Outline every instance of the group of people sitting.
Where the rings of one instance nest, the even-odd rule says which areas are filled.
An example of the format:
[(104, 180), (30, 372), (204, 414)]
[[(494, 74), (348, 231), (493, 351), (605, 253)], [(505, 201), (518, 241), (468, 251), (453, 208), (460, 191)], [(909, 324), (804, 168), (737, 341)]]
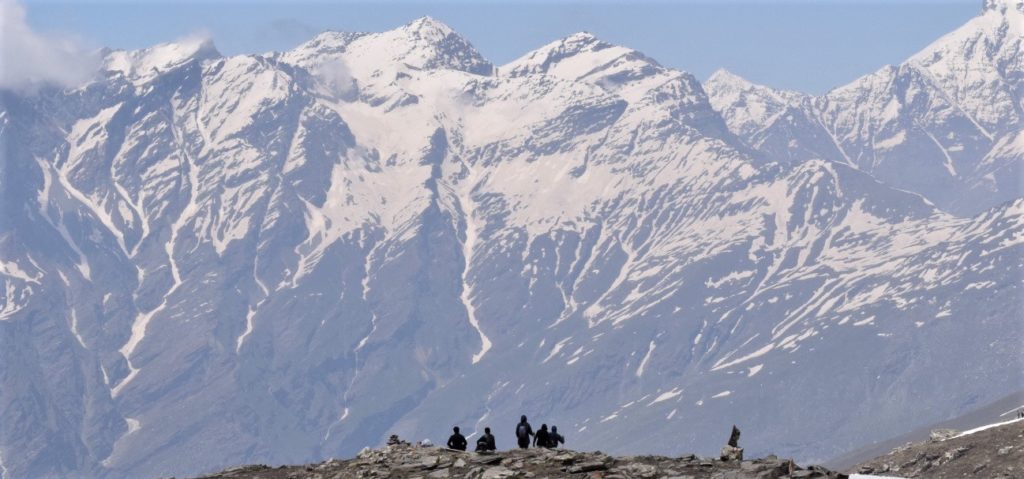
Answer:
[[(525, 415), (523, 415), (515, 430), (518, 446), (524, 449), (529, 448), (531, 444), (535, 447), (556, 448), (565, 443), (564, 437), (558, 433), (557, 425), (548, 430), (547, 424), (543, 424), (539, 430), (534, 432)], [(496, 451), (495, 438), (489, 427), (485, 427), (484, 434), (479, 437), (476, 442), (476, 452)], [(460, 432), (459, 426), (455, 426), (452, 434), (448, 440), (447, 447), (456, 450), (465, 451), (468, 444), (466, 439)]]

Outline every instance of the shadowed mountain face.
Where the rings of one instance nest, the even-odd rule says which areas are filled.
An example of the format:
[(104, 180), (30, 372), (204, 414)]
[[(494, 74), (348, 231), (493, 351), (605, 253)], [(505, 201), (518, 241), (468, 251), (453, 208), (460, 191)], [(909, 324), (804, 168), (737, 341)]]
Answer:
[[(208, 43), (162, 45), (137, 52), (109, 52), (102, 78), (80, 89), (25, 95), (2, 91), (0, 270), (0, 472), (7, 477), (186, 475), (242, 463), (299, 463), (353, 453), (394, 433), (439, 442), (454, 423), (469, 434), (488, 425), (509, 443), (519, 414), (557, 425), (576, 448), (627, 453), (716, 453), (732, 423), (741, 424), (748, 454), (771, 452), (813, 461), (971, 409), (1019, 389), (1024, 374), (1019, 353), (1024, 200), (1008, 201), (969, 217), (955, 216), (855, 164), (812, 157), (781, 158), (743, 142), (692, 75), (664, 68), (638, 52), (578, 33), (496, 68), (446, 25), (428, 18), (379, 34), (325, 33), (287, 53), (224, 58)], [(923, 178), (944, 167), (920, 163), (910, 172)]]

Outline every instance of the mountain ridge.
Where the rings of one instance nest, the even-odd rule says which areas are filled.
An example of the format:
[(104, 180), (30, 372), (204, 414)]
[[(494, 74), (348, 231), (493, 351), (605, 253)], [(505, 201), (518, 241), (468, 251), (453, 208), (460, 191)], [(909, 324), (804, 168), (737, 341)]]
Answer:
[[(803, 161), (813, 157), (854, 165), (893, 186), (922, 194), (942, 209), (966, 217), (1022, 195), (1020, 185), (1007, 179), (1019, 176), (1019, 163), (1012, 154), (1002, 156), (1000, 145), (1014, 142), (1022, 128), (1021, 117), (1023, 93), (1017, 72), (1021, 71), (1022, 7), (1019, 2), (987, 3), (979, 16), (921, 50), (899, 65), (890, 65), (815, 97), (756, 85), (733, 74), (715, 74), (706, 83), (713, 104), (742, 141), (772, 158), (784, 161)], [(762, 116), (761, 111), (783, 112), (787, 115)]]
[[(1014, 364), (1024, 201), (1018, 197), (969, 217), (957, 217), (852, 165), (820, 158), (772, 158), (733, 134), (700, 83), (622, 46), (579, 51), (588, 67), (569, 77), (491, 65), (448, 27), (425, 18), (380, 34), (323, 34), (289, 52), (228, 57), (178, 56), (139, 85), (133, 75), (115, 74), (74, 91), (44, 91), (38, 100), (0, 91), (5, 152), (0, 188), (8, 221), (0, 225), (5, 302), (0, 309), (4, 387), (0, 394), (0, 461), (12, 475), (117, 477), (195, 473), (233, 462), (301, 462), (357, 450), (392, 433), (421, 438), (462, 423), (468, 432), (529, 413), (557, 419), (583, 448), (620, 444), (642, 430), (656, 443), (706, 448), (704, 437), (730, 419), (752, 423), (748, 449), (820, 459), (1005, 394), (1005, 384), (1022, 370)], [(972, 387), (950, 393), (929, 370), (959, 371)], [(809, 413), (834, 419), (813, 425), (794, 420)], [(931, 398), (925, 411), (913, 399)], [(989, 356), (970, 354), (983, 344)]]

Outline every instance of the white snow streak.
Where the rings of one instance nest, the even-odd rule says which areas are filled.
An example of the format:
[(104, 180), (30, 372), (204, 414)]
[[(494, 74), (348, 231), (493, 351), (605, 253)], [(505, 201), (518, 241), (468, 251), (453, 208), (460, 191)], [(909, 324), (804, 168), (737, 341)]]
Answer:
[(252, 332), (254, 328), (253, 318), (259, 306), (264, 301), (260, 301), (256, 306), (249, 308), (246, 317), (246, 328), (244, 332), (236, 338), (236, 354), (240, 353), (241, 348), (247, 338)]
[(367, 254), (364, 264), (364, 276), (361, 283), (362, 289), (362, 300), (371, 314), (371, 330), (359, 341), (355, 350), (358, 353), (366, 344), (370, 338), (377, 330), (377, 316), (373, 307), (369, 304), (368, 296), (370, 288), (371, 268), (373, 258), (375, 253), (380, 246), (380, 243), (374, 245)]
[(658, 396), (647, 405), (650, 406), (654, 404), (676, 398), (682, 394), (683, 390), (678, 388), (675, 388), (671, 390), (663, 393)]
[(62, 221), (55, 222), (49, 213), (50, 190), (53, 183), (53, 171), (45, 162), (38, 158), (35, 158), (43, 174), (44, 185), (39, 194), (38, 199), (40, 205), (41, 213), (50, 225), (56, 229), (67, 244), (76, 254), (80, 258), (76, 267), (86, 280), (91, 281), (91, 269), (86, 257), (72, 238)]
[(80, 345), (83, 349), (88, 349), (83, 339), (78, 330), (78, 324), (76, 311), (73, 309), (71, 309), (70, 314), (70, 323), (71, 331), (77, 340)]
[(323, 441), (327, 441), (330, 437), (335, 426), (342, 422), (349, 416), (350, 410), (348, 407), (345, 407), (337, 420), (329, 426), (323, 438)]
[(568, 337), (555, 344), (550, 352), (546, 358), (542, 362), (543, 364), (547, 362), (559, 353), (564, 346), (572, 337)]
[(254, 317), (260, 306), (266, 301), (268, 294), (268, 290), (258, 276), (258, 256), (254, 258), (253, 267), (253, 277), (255, 283), (265, 297), (257, 302), (255, 306), (251, 306), (246, 316), (246, 330), (236, 338), (236, 354), (239, 354), (242, 347), (245, 341), (251, 334), (254, 328)]
[(979, 427), (964, 431), (957, 435), (952, 438), (957, 438), (977, 433), (986, 430), (1002, 426), (1019, 422), (1024, 421), (1024, 417), (1010, 420), (991, 424)]
[(716, 371), (725, 368), (762, 356), (774, 349), (774, 345), (770, 343), (754, 352), (723, 364), (721, 360), (712, 367), (712, 371)]
[(641, 361), (635, 373), (636, 377), (642, 377), (644, 373), (645, 368), (656, 346), (655, 342), (653, 340), (649, 343), (649, 347), (646, 354)]
[(475, 175), (471, 174), (466, 180), (466, 184), (459, 196), (459, 205), (462, 210), (465, 222), (465, 239), (463, 245), (463, 255), (465, 263), (462, 274), (462, 290), (460, 297), (467, 313), (468, 319), (471, 325), (477, 332), (481, 341), (481, 349), (472, 356), (472, 364), (478, 363), (493, 345), (481, 329), (475, 314), (475, 308), (472, 302), (472, 293), (468, 276), (474, 255), (478, 231), (478, 226), (474, 217), (474, 211), (471, 193), (475, 183)]

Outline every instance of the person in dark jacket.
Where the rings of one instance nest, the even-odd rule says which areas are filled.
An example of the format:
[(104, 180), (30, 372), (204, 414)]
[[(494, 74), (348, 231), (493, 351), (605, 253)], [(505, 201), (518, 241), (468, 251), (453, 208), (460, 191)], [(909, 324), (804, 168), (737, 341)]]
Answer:
[(496, 451), (495, 439), (489, 427), (486, 427), (483, 435), (478, 438), (476, 448), (476, 452)]
[(542, 424), (541, 428), (537, 431), (533, 442), (535, 447), (547, 447), (550, 438), (547, 426), (546, 424)]
[(552, 425), (549, 435), (548, 443), (546, 447), (551, 448), (555, 448), (559, 447), (559, 444), (564, 444), (564, 437), (557, 432), (557, 426)]
[(460, 429), (456, 425), (453, 429), (453, 433), (450, 437), (447, 442), (447, 447), (456, 450), (465, 451), (467, 446), (467, 442), (464, 436), (460, 434)]
[(518, 446), (524, 449), (528, 448), (530, 444), (530, 437), (534, 435), (532, 428), (528, 422), (527, 418), (524, 414), (516, 427), (516, 435)]

